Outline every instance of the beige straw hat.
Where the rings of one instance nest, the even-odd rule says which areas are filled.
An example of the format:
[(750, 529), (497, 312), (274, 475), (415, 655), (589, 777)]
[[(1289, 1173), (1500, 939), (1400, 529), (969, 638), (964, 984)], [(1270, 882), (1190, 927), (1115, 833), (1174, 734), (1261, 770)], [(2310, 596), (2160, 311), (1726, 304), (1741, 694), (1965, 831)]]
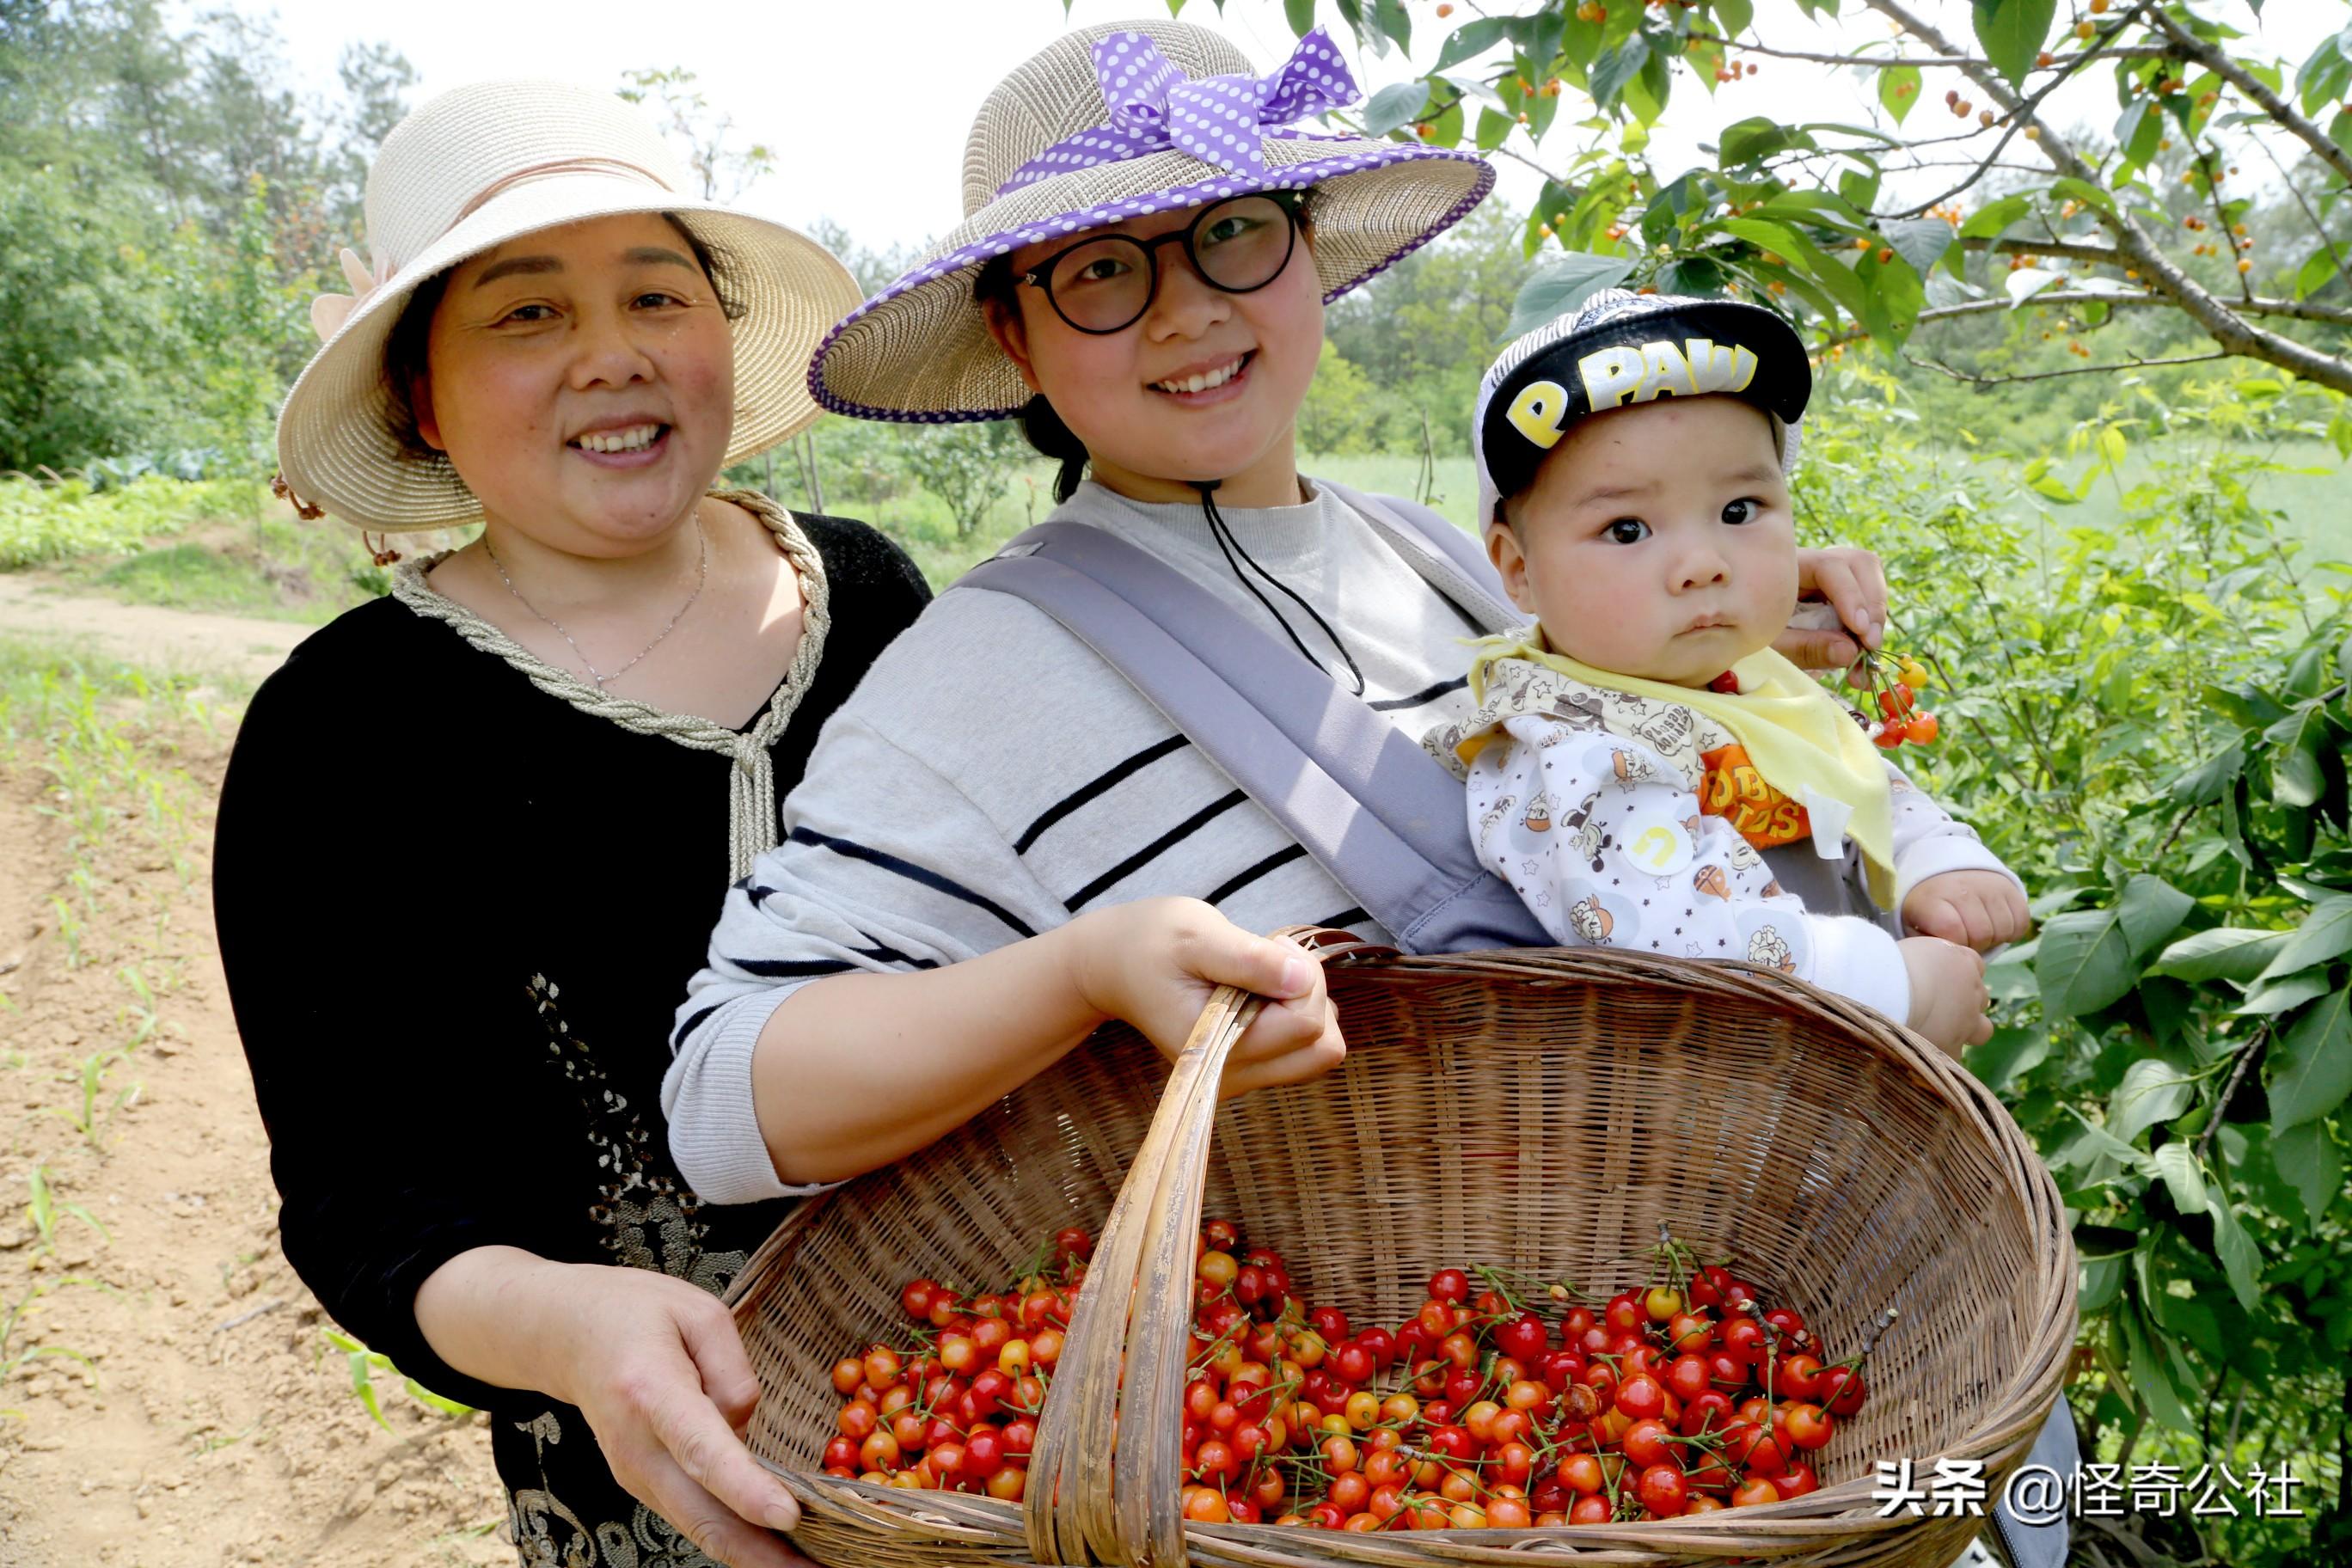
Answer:
[(924, 261), (844, 319), (809, 364), (810, 387), (825, 408), (865, 418), (931, 423), (1005, 417), (1020, 410), (1030, 392), (988, 332), (972, 285), (987, 261), (1020, 247), (1157, 211), (1192, 207), (1260, 190), (1312, 188), (1313, 252), (1327, 301), (1359, 285), (1464, 217), (1492, 187), (1494, 172), (1475, 154), (1409, 143), (1297, 131), (1297, 122), (1354, 101), (1358, 91), (1337, 47), (1320, 27), (1306, 35), (1280, 70), (1259, 79), (1240, 49), (1211, 29), (1167, 20), (1098, 26), (1068, 33), (1013, 72), (986, 97), (968, 137), (963, 167), (963, 222), (935, 245)]
[(803, 382), (811, 349), (859, 293), (845, 268), (824, 248), (797, 231), (706, 200), (653, 126), (626, 102), (604, 92), (554, 80), (509, 80), (473, 84), (444, 93), (408, 116), (385, 140), (369, 171), (365, 207), (373, 268), (343, 253), (357, 298), (328, 294), (312, 304), (312, 322), (325, 341), (289, 392), (277, 427), (281, 484), (291, 496), (371, 531), (397, 532), (446, 527), (478, 519), (480, 505), (444, 457), (422, 458), (403, 445), (391, 425), (383, 362), (387, 337), (415, 287), (475, 255), (534, 231), (607, 216), (672, 213), (720, 260), (742, 312), (732, 324), (736, 399), (727, 463), (778, 445), (820, 414)]

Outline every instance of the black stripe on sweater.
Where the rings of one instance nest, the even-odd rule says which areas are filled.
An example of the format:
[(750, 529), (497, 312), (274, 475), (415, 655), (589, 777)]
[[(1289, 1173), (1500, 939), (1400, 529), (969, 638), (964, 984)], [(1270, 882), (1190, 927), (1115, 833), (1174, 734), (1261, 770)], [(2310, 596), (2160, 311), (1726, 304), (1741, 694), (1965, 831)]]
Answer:
[(871, 864), (921, 885), (970, 903), (990, 913), (1024, 938), (1037, 934), (1032, 928), (1001, 905), (942, 875), (882, 851), (848, 840), (824, 835), (805, 827), (795, 827), (790, 836), (792, 841), (827, 848), (837, 854)]
[(1466, 687), (1469, 676), (1465, 675), (1435, 684), (1409, 696), (1370, 702), (1368, 706), (1380, 711), (1392, 711), (1421, 706), (1450, 692)]
[(1042, 813), (1013, 843), (1015, 854), (1025, 854), (1042, 834), (1071, 814), (1150, 763), (1187, 745), (1186, 736), (1178, 733), (1133, 754), (1063, 798)]
[(1371, 918), (1368, 911), (1360, 907), (1352, 907), (1316, 922), (1318, 926), (1329, 928), (1345, 928), (1362, 921), (1370, 921)]
[(1217, 816), (1249, 799), (1245, 792), (1236, 789), (1204, 807), (1074, 893), (1065, 903), (1076, 914), (1083, 905), (1193, 833)]
[(1305, 857), (1307, 852), (1303, 845), (1294, 843), (1286, 848), (1275, 852), (1239, 873), (1205, 897), (1205, 901), (1213, 905), (1221, 905), (1223, 900), (1252, 882), (1284, 865)]
[[(857, 966), (842, 960), (775, 960), (746, 959), (727, 961), (749, 973), (769, 978), (799, 978), (821, 976), (850, 971)], [(899, 965), (919, 971), (938, 967), (936, 960), (914, 958), (890, 947), (879, 945), (854, 950), (857, 956), (879, 963)]]
[(709, 1019), (719, 1008), (720, 1005), (715, 1004), (693, 1014), (681, 1023), (674, 1033), (671, 1043), (674, 1054), (680, 1048), (686, 1037)]

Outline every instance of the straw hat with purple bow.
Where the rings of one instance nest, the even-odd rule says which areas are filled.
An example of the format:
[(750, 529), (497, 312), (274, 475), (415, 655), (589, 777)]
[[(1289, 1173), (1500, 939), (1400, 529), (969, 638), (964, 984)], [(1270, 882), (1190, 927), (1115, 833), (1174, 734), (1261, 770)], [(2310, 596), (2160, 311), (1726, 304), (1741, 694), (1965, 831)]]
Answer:
[(1258, 191), (1312, 187), (1313, 252), (1327, 301), (1357, 286), (1465, 216), (1493, 184), (1493, 171), (1474, 153), (1299, 129), (1299, 122), (1354, 102), (1360, 94), (1338, 47), (1321, 27), (1305, 36), (1279, 70), (1261, 79), (1233, 43), (1202, 26), (1161, 21), (1099, 26), (1070, 33), (1011, 73), (984, 100), (965, 145), (962, 221), (920, 264), (859, 307), (832, 332), (809, 367), (810, 386), (824, 407), (860, 417), (918, 422), (995, 419), (1017, 413), (1030, 392), (991, 337), (972, 289), (978, 272), (993, 256), (1080, 230)]
[(347, 249), (341, 264), (354, 292), (315, 300), (310, 321), (324, 342), (290, 391), (278, 426), (280, 485), (310, 516), (319, 508), (370, 531), (398, 532), (445, 527), (478, 519), (480, 506), (447, 460), (409, 451), (391, 426), (384, 379), (385, 340), (416, 286), (462, 261), (531, 232), (594, 218), (654, 212), (672, 214), (720, 261), (740, 312), (732, 322), (736, 405), (725, 461), (734, 463), (789, 438), (820, 414), (804, 384), (808, 355), (827, 327), (858, 298), (854, 279), (826, 249), (794, 230), (708, 201), (643, 114), (611, 94), (555, 80), (484, 81), (444, 93), (414, 112), (388, 135), (369, 171), (365, 206), (372, 267)]

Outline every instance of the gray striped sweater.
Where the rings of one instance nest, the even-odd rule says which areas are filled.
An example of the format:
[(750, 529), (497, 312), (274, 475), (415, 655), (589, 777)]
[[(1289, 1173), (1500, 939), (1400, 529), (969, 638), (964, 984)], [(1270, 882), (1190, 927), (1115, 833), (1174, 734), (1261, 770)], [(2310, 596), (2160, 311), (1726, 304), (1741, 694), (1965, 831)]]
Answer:
[[(810, 1190), (780, 1184), (753, 1114), (751, 1054), (768, 1016), (796, 986), (842, 971), (926, 969), (985, 952), (1106, 904), (1152, 895), (1198, 896), (1248, 930), (1310, 921), (1387, 938), (1335, 879), (1116, 671), (1042, 611), (1003, 594), (945, 592), (878, 658), (853, 697), (831, 718), (783, 814), (784, 841), (728, 894), (704, 969), (680, 1009), (663, 1097), (674, 1157), (693, 1188), (709, 1201), (740, 1202)], [(1222, 511), (1234, 538), (1255, 561), (1310, 604), (1340, 637), (1363, 676), (1366, 698), (1412, 736), (1468, 714), (1466, 640), (1517, 622), (1517, 615), (1415, 541), (1389, 531), (1311, 484), (1305, 505)], [(1088, 482), (1054, 517), (1097, 524), (1157, 554), (1286, 642), (1267, 607), (1243, 584), (1195, 504), (1140, 504)], [(1256, 579), (1311, 654), (1353, 687), (1339, 651), (1290, 599)]]

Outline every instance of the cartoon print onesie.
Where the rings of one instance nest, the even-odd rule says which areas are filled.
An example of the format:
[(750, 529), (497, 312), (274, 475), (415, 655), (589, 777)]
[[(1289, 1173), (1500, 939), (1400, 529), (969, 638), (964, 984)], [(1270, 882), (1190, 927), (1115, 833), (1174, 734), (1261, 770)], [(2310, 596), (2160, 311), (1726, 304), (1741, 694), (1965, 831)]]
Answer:
[[(1910, 989), (1893, 934), (1872, 919), (1808, 911), (1801, 899), (1783, 890), (1761, 851), (1789, 845), (1813, 853), (1813, 834), (1832, 830), (1835, 802), (1790, 800), (1765, 781), (1722, 725), (1687, 707), (1592, 686), (1525, 659), (1496, 662), (1480, 710), (1466, 721), (1431, 731), (1423, 744), (1459, 774), (1472, 737), (1491, 731), (1466, 768), (1468, 822), (1481, 861), (1510, 885), (1561, 945), (1614, 946), (1683, 957), (1760, 963), (1863, 1003), (1899, 1021), (1908, 1016)], [(1895, 907), (1919, 881), (1948, 870), (1982, 869), (2015, 875), (1890, 763), (1884, 763), (1892, 794)], [(1843, 855), (1843, 832), (1831, 843)]]

